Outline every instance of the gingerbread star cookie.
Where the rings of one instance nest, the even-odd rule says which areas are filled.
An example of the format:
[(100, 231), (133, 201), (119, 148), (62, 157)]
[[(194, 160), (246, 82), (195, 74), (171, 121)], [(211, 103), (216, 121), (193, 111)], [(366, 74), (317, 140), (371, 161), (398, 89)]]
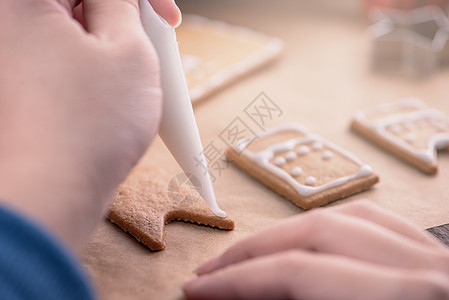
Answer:
[(108, 219), (130, 234), (137, 240), (153, 251), (165, 249), (165, 224), (172, 221), (176, 220), (205, 225), (222, 229), (230, 230), (234, 228), (234, 221), (227, 217), (223, 218), (215, 216), (190, 182), (188, 177), (183, 174), (177, 175), (170, 180), (170, 176), (158, 168), (145, 166), (138, 166), (132, 172), (127, 179), (121, 186), (116, 194), (108, 215)]
[(238, 141), (234, 146), (227, 149), (226, 154), (231, 161), (257, 179), (275, 191), (303, 209), (308, 209), (326, 204), (330, 202), (359, 192), (369, 188), (379, 181), (378, 176), (373, 173), (371, 167), (361, 162), (356, 156), (319, 136), (309, 132), (298, 124), (283, 126), (267, 131), (254, 139)]
[(434, 175), (437, 171), (437, 150), (449, 150), (449, 118), (440, 111), (430, 108), (421, 100), (414, 98), (410, 98), (394, 103), (384, 104), (373, 108), (358, 112), (353, 119), (351, 126), (353, 130), (417, 168), (426, 173)]

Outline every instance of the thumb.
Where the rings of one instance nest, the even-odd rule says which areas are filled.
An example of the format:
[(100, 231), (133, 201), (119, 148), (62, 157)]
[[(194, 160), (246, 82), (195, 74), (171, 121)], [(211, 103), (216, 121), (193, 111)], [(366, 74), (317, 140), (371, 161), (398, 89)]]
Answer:
[[(83, 0), (83, 7), (84, 21), (86, 25), (86, 29), (90, 32), (101, 37), (113, 38), (122, 35), (127, 35), (134, 30), (142, 30), (139, 12), (138, 0)], [(173, 0), (148, 0), (158, 14), (166, 20), (173, 26), (177, 26), (181, 21), (181, 14), (179, 9)]]
[(149, 0), (149, 1), (151, 5), (158, 14), (168, 22), (171, 26), (176, 27), (181, 23), (181, 14), (179, 9), (175, 3), (174, 0)]

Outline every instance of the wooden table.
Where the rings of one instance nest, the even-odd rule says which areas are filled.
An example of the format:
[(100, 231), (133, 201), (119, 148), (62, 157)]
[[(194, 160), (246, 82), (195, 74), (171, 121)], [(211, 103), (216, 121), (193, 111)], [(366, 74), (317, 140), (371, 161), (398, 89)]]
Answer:
[[(278, 61), (246, 77), (197, 105), (195, 111), (204, 145), (212, 143), (224, 151), (225, 144), (219, 138), (220, 134), (237, 116), (245, 120), (244, 110), (262, 91), (283, 110), (282, 115), (271, 119), (267, 127), (289, 122), (299, 122), (313, 131), (355, 153), (364, 161), (371, 164), (382, 180), (375, 188), (336, 203), (366, 198), (389, 210), (404, 216), (423, 229), (449, 223), (449, 199), (448, 195), (449, 157), (448, 152), (439, 154), (439, 173), (434, 176), (425, 175), (354, 135), (348, 128), (351, 117), (356, 110), (408, 96), (421, 97), (431, 106), (449, 113), (448, 68), (425, 80), (414, 80), (370, 72), (370, 42), (365, 31), (368, 24), (351, 1), (342, 2), (341, 7), (329, 0), (330, 8), (309, 7), (300, 1), (253, 1), (249, 0), (207, 1), (178, 1), (184, 12), (193, 13), (247, 27), (281, 38), (285, 43), (285, 52)], [(173, 223), (167, 226), (166, 236), (167, 250), (152, 253), (118, 228), (106, 221), (99, 225), (82, 257), (85, 266), (94, 281), (101, 299), (178, 299), (182, 297), (181, 284), (194, 277), (193, 271), (200, 263), (221, 252), (236, 241), (282, 219), (303, 211), (278, 195), (232, 166), (215, 181), (216, 193), (221, 206), (236, 222), (236, 229), (230, 233), (185, 223)], [(181, 171), (161, 141), (157, 138), (143, 161), (164, 168), (175, 175)]]

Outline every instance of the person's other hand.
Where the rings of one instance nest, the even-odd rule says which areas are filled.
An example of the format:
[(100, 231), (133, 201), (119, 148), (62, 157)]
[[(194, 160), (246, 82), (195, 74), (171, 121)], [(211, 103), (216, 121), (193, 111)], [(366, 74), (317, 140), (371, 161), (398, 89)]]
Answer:
[[(47, 226), (70, 244), (79, 249), (104, 212), (117, 186), (141, 157), (156, 133), (161, 115), (161, 95), (158, 59), (152, 44), (144, 33), (139, 16), (138, 0), (85, 0), (81, 2), (74, 0), (1, 0), (0, 8), (0, 197), (3, 204), (18, 210)], [(157, 12), (174, 26), (180, 22), (180, 13), (173, 0), (150, 0)]]
[(435, 240), (422, 231), (401, 218), (383, 210), (371, 203), (363, 201), (326, 209), (317, 209), (289, 219), (279, 224), (264, 230), (234, 245), (222, 254), (198, 268), (199, 277), (184, 285), (184, 291), (188, 299), (299, 299), (340, 300), (362, 299), (366, 300), (407, 299), (449, 299), (449, 251)]

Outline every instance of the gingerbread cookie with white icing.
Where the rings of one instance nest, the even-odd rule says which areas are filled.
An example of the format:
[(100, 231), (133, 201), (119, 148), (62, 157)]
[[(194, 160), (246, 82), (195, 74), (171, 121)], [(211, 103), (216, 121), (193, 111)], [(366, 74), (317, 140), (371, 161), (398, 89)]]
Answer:
[(413, 98), (409, 98), (395, 103), (384, 104), (373, 108), (358, 112), (352, 121), (351, 128), (358, 133), (394, 154), (398, 157), (424, 172), (428, 174), (434, 174), (438, 171), (437, 162), (437, 150), (449, 149), (449, 118), (440, 111), (428, 107), (423, 101)]
[(376, 184), (379, 180), (378, 176), (374, 174), (371, 167), (361, 162), (356, 156), (319, 136), (309, 132), (299, 125), (287, 125), (267, 131), (255, 139), (250, 141), (237, 142), (233, 147), (227, 149), (226, 153), (227, 157), (243, 170), (295, 204), (304, 209), (311, 209), (365, 190)]
[(197, 102), (214, 92), (250, 72), (278, 57), (282, 50), (283, 44), (280, 40), (250, 29), (225, 23), (221, 21), (211, 20), (203, 17), (191, 15), (183, 15), (183, 24), (176, 30), (180, 48), (181, 57), (192, 102)]

